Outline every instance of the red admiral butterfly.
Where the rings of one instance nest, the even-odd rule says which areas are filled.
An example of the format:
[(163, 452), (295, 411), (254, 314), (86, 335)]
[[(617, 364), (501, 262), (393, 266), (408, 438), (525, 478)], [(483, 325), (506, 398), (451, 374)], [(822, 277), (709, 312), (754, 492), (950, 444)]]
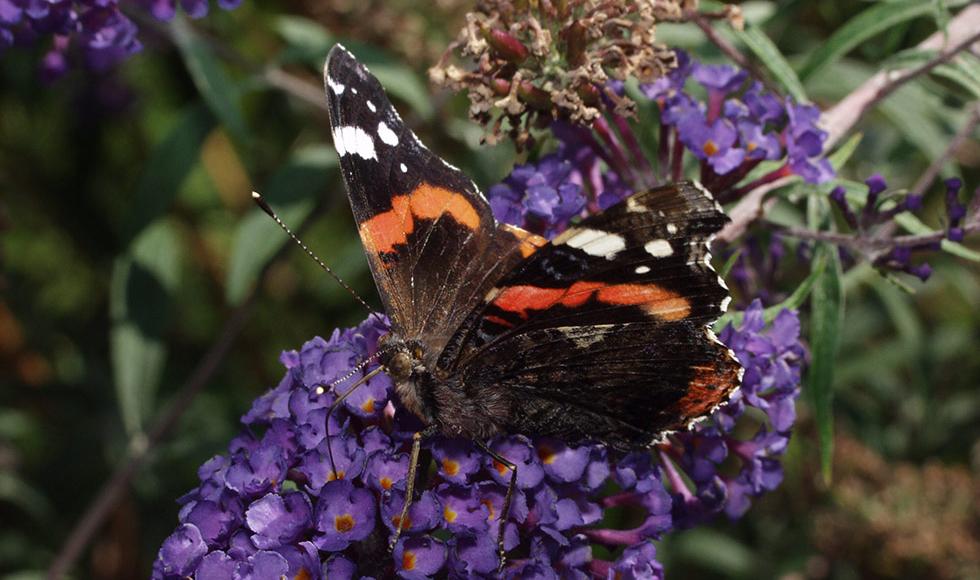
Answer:
[[(392, 377), (402, 403), (436, 432), (480, 441), (501, 432), (551, 436), (570, 442), (594, 439), (619, 450), (650, 447), (671, 431), (685, 428), (723, 403), (740, 384), (741, 369), (732, 352), (719, 342), (709, 326), (724, 312), (730, 299), (726, 286), (710, 265), (709, 240), (728, 220), (709, 192), (696, 183), (682, 182), (638, 193), (597, 215), (588, 216), (551, 241), (494, 219), (488, 202), (469, 178), (428, 150), (404, 124), (377, 79), (345, 49), (337, 45), (327, 59), (325, 78), (332, 132), (360, 236), (392, 328), (381, 350), (381, 366)], [(407, 497), (411, 497), (415, 469), (411, 470)], [(413, 469), (418, 455), (418, 435), (413, 449)]]

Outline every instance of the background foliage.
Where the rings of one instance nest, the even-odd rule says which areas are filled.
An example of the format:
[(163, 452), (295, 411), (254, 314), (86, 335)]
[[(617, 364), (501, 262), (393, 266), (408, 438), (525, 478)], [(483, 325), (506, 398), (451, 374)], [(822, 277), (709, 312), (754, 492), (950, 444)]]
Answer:
[[(196, 21), (140, 22), (145, 50), (111, 73), (93, 73), (77, 67), (52, 84), (42, 83), (35, 67), (45, 47), (8, 50), (0, 70), (0, 223), (3, 227), (0, 330), (0, 572), (20, 579), (40, 576), (118, 463), (145, 448), (158, 425), (206, 358), (218, 366), (162, 443), (155, 448), (74, 571), (81, 578), (145, 578), (160, 542), (175, 526), (177, 497), (196, 484), (196, 467), (227, 444), (250, 402), (279, 377), (278, 352), (364, 318), (357, 304), (252, 207), (248, 192), (257, 188), (359, 294), (375, 297), (327, 134), (318, 70), (331, 43), (340, 40), (355, 50), (382, 80), (423, 140), (486, 187), (506, 176), (517, 155), (509, 145), (480, 146), (481, 129), (465, 120), (466, 99), (429, 89), (425, 73), (461, 25), (467, 2), (269, 0)], [(740, 520), (673, 535), (658, 550), (670, 577), (760, 578), (980, 577), (980, 358), (980, 281), (976, 262), (944, 253), (931, 260), (936, 273), (909, 293), (864, 265), (847, 270), (842, 279), (847, 304), (833, 380), (836, 449), (832, 485), (822, 482), (815, 422), (807, 409), (786, 461), (787, 481)], [(944, 6), (956, 2), (785, 2), (746, 2), (748, 32), (733, 40), (749, 54), (784, 54), (770, 71), (788, 90), (824, 106), (834, 104), (880, 68), (924, 58), (913, 47), (944, 24)], [(860, 122), (861, 139), (841, 174), (856, 181), (878, 171), (895, 187), (910, 187), (967, 121), (967, 103), (980, 98), (980, 62), (974, 57), (904, 86)], [(660, 26), (660, 39), (709, 61), (724, 58), (695, 25)], [(962, 176), (970, 189), (980, 182), (980, 147), (974, 131), (944, 164), (942, 176)], [(802, 277), (790, 262), (774, 290), (789, 294)], [(941, 229), (941, 195), (933, 195), (921, 215)], [(207, 355), (217, 344), (228, 356)]]

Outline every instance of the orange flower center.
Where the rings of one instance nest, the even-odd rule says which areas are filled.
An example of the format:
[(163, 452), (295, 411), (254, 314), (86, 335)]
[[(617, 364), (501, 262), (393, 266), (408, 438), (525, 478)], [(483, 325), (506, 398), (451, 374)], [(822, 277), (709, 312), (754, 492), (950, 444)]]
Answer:
[(335, 516), (335, 528), (338, 532), (345, 533), (351, 531), (355, 525), (355, 521), (351, 514), (344, 514), (342, 515)]
[(327, 481), (342, 480), (345, 476), (345, 470), (340, 470), (336, 472), (331, 471), (328, 475)]
[(370, 414), (374, 413), (375, 407), (375, 401), (373, 398), (369, 398), (363, 402), (360, 407), (363, 411)]
[(445, 473), (449, 476), (456, 476), (459, 472), (460, 464), (456, 461), (448, 459), (443, 459), (442, 464), (442, 468)]
[(708, 156), (712, 156), (716, 154), (719, 150), (718, 146), (714, 142), (714, 141), (709, 139), (704, 145), (703, 148), (704, 153), (708, 155)]
[(495, 515), (495, 511), (492, 502), (488, 499), (484, 499), (480, 502), (488, 508), (488, 521), (493, 520)]
[(416, 554), (410, 551), (404, 551), (402, 559), (402, 570), (412, 570), (415, 568), (417, 559)]
[(494, 466), (496, 470), (497, 470), (499, 474), (504, 475), (509, 469), (507, 466), (495, 460), (494, 462)]
[(380, 480), (381, 487), (386, 490), (390, 489), (393, 483), (391, 479), (387, 477), (382, 477)]
[(444, 518), (448, 523), (452, 523), (456, 520), (458, 516), (458, 512), (452, 510), (448, 505), (444, 507)]
[(293, 578), (293, 580), (312, 580), (312, 576), (310, 572), (304, 567), (299, 570), (299, 571)]
[[(404, 529), (410, 529), (412, 524), (410, 516), (406, 516), (404, 523), (404, 525), (400, 526)], [(394, 515), (391, 520), (393, 525), (397, 528), (401, 520), (400, 515)]]
[(543, 444), (538, 446), (537, 451), (538, 456), (542, 463), (547, 464), (552, 464), (556, 457), (556, 453), (554, 449), (547, 445)]

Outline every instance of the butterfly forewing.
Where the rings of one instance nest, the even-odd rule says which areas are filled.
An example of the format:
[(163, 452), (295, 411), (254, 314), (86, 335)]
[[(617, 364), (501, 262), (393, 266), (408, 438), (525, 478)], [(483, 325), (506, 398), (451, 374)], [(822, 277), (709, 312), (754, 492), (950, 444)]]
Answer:
[(324, 71), (332, 131), (357, 225), (377, 285), (394, 330), (405, 339), (419, 339), (426, 347), (426, 354), (437, 355), (466, 315), (480, 302), (487, 289), (543, 241), (517, 228), (497, 225), (486, 200), (470, 179), (427, 149), (407, 127), (387, 97), (380, 83), (345, 48), (338, 46), (331, 51)]

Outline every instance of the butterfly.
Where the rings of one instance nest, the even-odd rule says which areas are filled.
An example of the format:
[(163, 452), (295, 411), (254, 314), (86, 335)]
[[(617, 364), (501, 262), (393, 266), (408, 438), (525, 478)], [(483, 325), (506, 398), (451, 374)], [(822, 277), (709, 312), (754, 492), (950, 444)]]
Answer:
[(517, 468), (479, 443), (497, 434), (516, 433), (554, 437), (571, 443), (590, 439), (623, 450), (651, 447), (672, 431), (685, 429), (726, 401), (740, 384), (742, 369), (732, 352), (716, 338), (710, 327), (731, 302), (728, 290), (710, 264), (709, 242), (728, 220), (718, 202), (698, 183), (679, 182), (635, 194), (602, 212), (583, 218), (551, 241), (494, 218), (489, 203), (469, 177), (427, 149), (401, 119), (378, 80), (339, 44), (331, 50), (324, 70), (332, 135), (360, 237), (391, 328), (382, 341), (379, 368), (390, 374), (401, 402), (428, 426), (414, 441), (407, 496), (411, 498), (420, 439), (432, 433), (470, 438), (515, 472)]

